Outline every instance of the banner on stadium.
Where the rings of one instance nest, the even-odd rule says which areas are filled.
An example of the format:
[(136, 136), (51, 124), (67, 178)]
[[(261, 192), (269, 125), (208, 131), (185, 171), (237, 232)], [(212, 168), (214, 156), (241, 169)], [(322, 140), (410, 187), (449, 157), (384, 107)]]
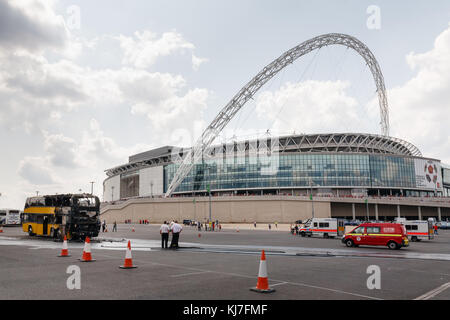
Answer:
[(415, 159), (416, 188), (421, 188), (442, 190), (442, 172), (440, 162), (432, 160), (422, 159)]

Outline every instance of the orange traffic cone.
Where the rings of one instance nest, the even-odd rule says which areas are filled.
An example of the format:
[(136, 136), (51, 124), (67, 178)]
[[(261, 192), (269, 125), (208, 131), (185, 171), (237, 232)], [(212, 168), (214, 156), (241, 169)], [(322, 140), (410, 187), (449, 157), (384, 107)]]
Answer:
[(256, 288), (252, 288), (249, 290), (261, 293), (268, 293), (273, 292), (276, 290), (269, 288), (268, 282), (267, 271), (265, 253), (263, 249), (261, 256), (258, 278)]
[(69, 253), (68, 252), (67, 240), (67, 236), (65, 234), (62, 248), (61, 253), (58, 257), (70, 257)]
[(85, 244), (82, 257), (81, 259), (78, 259), (82, 262), (91, 262), (96, 260), (91, 258), (91, 248), (90, 241), (89, 237), (86, 237), (85, 242)]
[(123, 266), (119, 266), (119, 268), (126, 269), (137, 268), (137, 266), (133, 266), (132, 260), (131, 249), (131, 245), (129, 240), (126, 252), (126, 256), (124, 261), (124, 265)]

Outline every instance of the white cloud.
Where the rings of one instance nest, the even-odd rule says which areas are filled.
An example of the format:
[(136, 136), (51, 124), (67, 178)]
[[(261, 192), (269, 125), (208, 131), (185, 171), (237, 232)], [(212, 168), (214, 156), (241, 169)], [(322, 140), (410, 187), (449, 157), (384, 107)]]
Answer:
[(206, 58), (202, 58), (195, 56), (193, 53), (192, 55), (192, 63), (193, 69), (194, 71), (198, 71), (199, 68), (201, 64), (202, 64), (209, 61), (210, 60)]
[(297, 133), (306, 132), (314, 133), (317, 132), (346, 132), (358, 130), (362, 130), (363, 127), (360, 120), (357, 115), (358, 102), (347, 94), (346, 90), (349, 86), (349, 82), (335, 81), (321, 81), (309, 80), (304, 82), (294, 83), (288, 82), (275, 91), (265, 91), (258, 95), (256, 102), (256, 110), (259, 118), (273, 122), (272, 130), (286, 133), (296, 131)]
[(187, 49), (191, 50), (195, 48), (193, 44), (184, 39), (181, 34), (174, 31), (163, 33), (158, 39), (157, 34), (147, 30), (141, 32), (137, 31), (134, 33), (134, 37), (127, 37), (123, 35), (117, 37), (124, 52), (123, 63), (129, 65), (139, 68), (146, 68), (154, 64), (158, 58), (170, 55), (176, 52), (182, 52)]
[(50, 185), (55, 183), (55, 180), (51, 171), (48, 167), (48, 162), (46, 158), (38, 157), (25, 157), (19, 164), (18, 172), (20, 176), (28, 182), (33, 185)]
[(55, 1), (41, 0), (9, 0), (5, 1), (0, 1), (0, 47), (11, 49), (41, 50), (48, 48), (60, 49), (64, 47), (68, 37), (68, 32), (65, 26), (63, 17), (55, 14), (54, 9)]
[(411, 52), (406, 58), (408, 65), (417, 72), (415, 76), (403, 85), (390, 89), (388, 95), (390, 108), (391, 134), (407, 140), (419, 147), (423, 154), (432, 157), (439, 158), (445, 162), (450, 163), (450, 140), (448, 130), (450, 119), (450, 26), (436, 38), (432, 50), (419, 54)]
[(44, 130), (43, 134), (45, 139), (44, 146), (44, 150), (49, 153), (50, 164), (56, 167), (61, 167), (73, 169), (79, 166), (76, 160), (78, 156), (77, 151), (77, 144), (75, 140), (64, 136), (61, 134), (50, 134)]

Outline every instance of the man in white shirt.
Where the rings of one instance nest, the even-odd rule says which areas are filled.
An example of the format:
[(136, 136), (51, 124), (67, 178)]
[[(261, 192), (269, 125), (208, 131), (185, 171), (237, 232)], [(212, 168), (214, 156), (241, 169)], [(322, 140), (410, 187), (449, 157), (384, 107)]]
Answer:
[(165, 247), (167, 250), (169, 234), (170, 229), (165, 220), (164, 223), (161, 225), (160, 230), (162, 245), (163, 250)]
[(182, 227), (176, 220), (171, 227), (172, 235), (172, 239), (170, 247), (173, 248), (178, 248), (178, 245), (179, 235), (182, 230)]

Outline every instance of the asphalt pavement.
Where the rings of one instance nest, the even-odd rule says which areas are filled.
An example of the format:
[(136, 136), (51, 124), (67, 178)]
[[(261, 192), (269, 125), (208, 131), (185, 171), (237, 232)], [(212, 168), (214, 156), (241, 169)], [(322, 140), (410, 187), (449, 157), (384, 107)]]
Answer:
[[(201, 299), (247, 299), (254, 300), (277, 299), (346, 299), (449, 299), (450, 261), (444, 259), (398, 258), (397, 254), (435, 255), (445, 257), (449, 254), (450, 231), (442, 230), (435, 240), (411, 243), (410, 247), (393, 251), (386, 248), (365, 247), (347, 248), (337, 239), (300, 238), (289, 233), (274, 230), (268, 231), (223, 229), (219, 232), (200, 232), (194, 227), (185, 226), (180, 239), (180, 250), (161, 250), (160, 245), (159, 227), (155, 225), (134, 225), (134, 233), (131, 225), (118, 225), (118, 232), (101, 233), (92, 243), (92, 256), (96, 261), (88, 263), (79, 262), (85, 244), (78, 242), (69, 242), (69, 253), (73, 256), (65, 258), (57, 257), (62, 244), (45, 238), (30, 237), (22, 232), (20, 228), (5, 228), (5, 232), (0, 235), (0, 299)], [(256, 285), (258, 274), (261, 248), (268, 248), (267, 262), (269, 285), (277, 291), (270, 294), (261, 294), (248, 290)], [(347, 250), (362, 254), (353, 256), (305, 255), (295, 253), (315, 249), (329, 252)], [(380, 289), (369, 289), (367, 285), (369, 276), (368, 267), (374, 265), (380, 268)], [(124, 263), (126, 242), (131, 238), (133, 262), (138, 268), (126, 270), (118, 268)], [(81, 289), (69, 289), (67, 283), (72, 274), (67, 272), (70, 266), (79, 266)], [(365, 252), (376, 252), (378, 256), (365, 256)]]

